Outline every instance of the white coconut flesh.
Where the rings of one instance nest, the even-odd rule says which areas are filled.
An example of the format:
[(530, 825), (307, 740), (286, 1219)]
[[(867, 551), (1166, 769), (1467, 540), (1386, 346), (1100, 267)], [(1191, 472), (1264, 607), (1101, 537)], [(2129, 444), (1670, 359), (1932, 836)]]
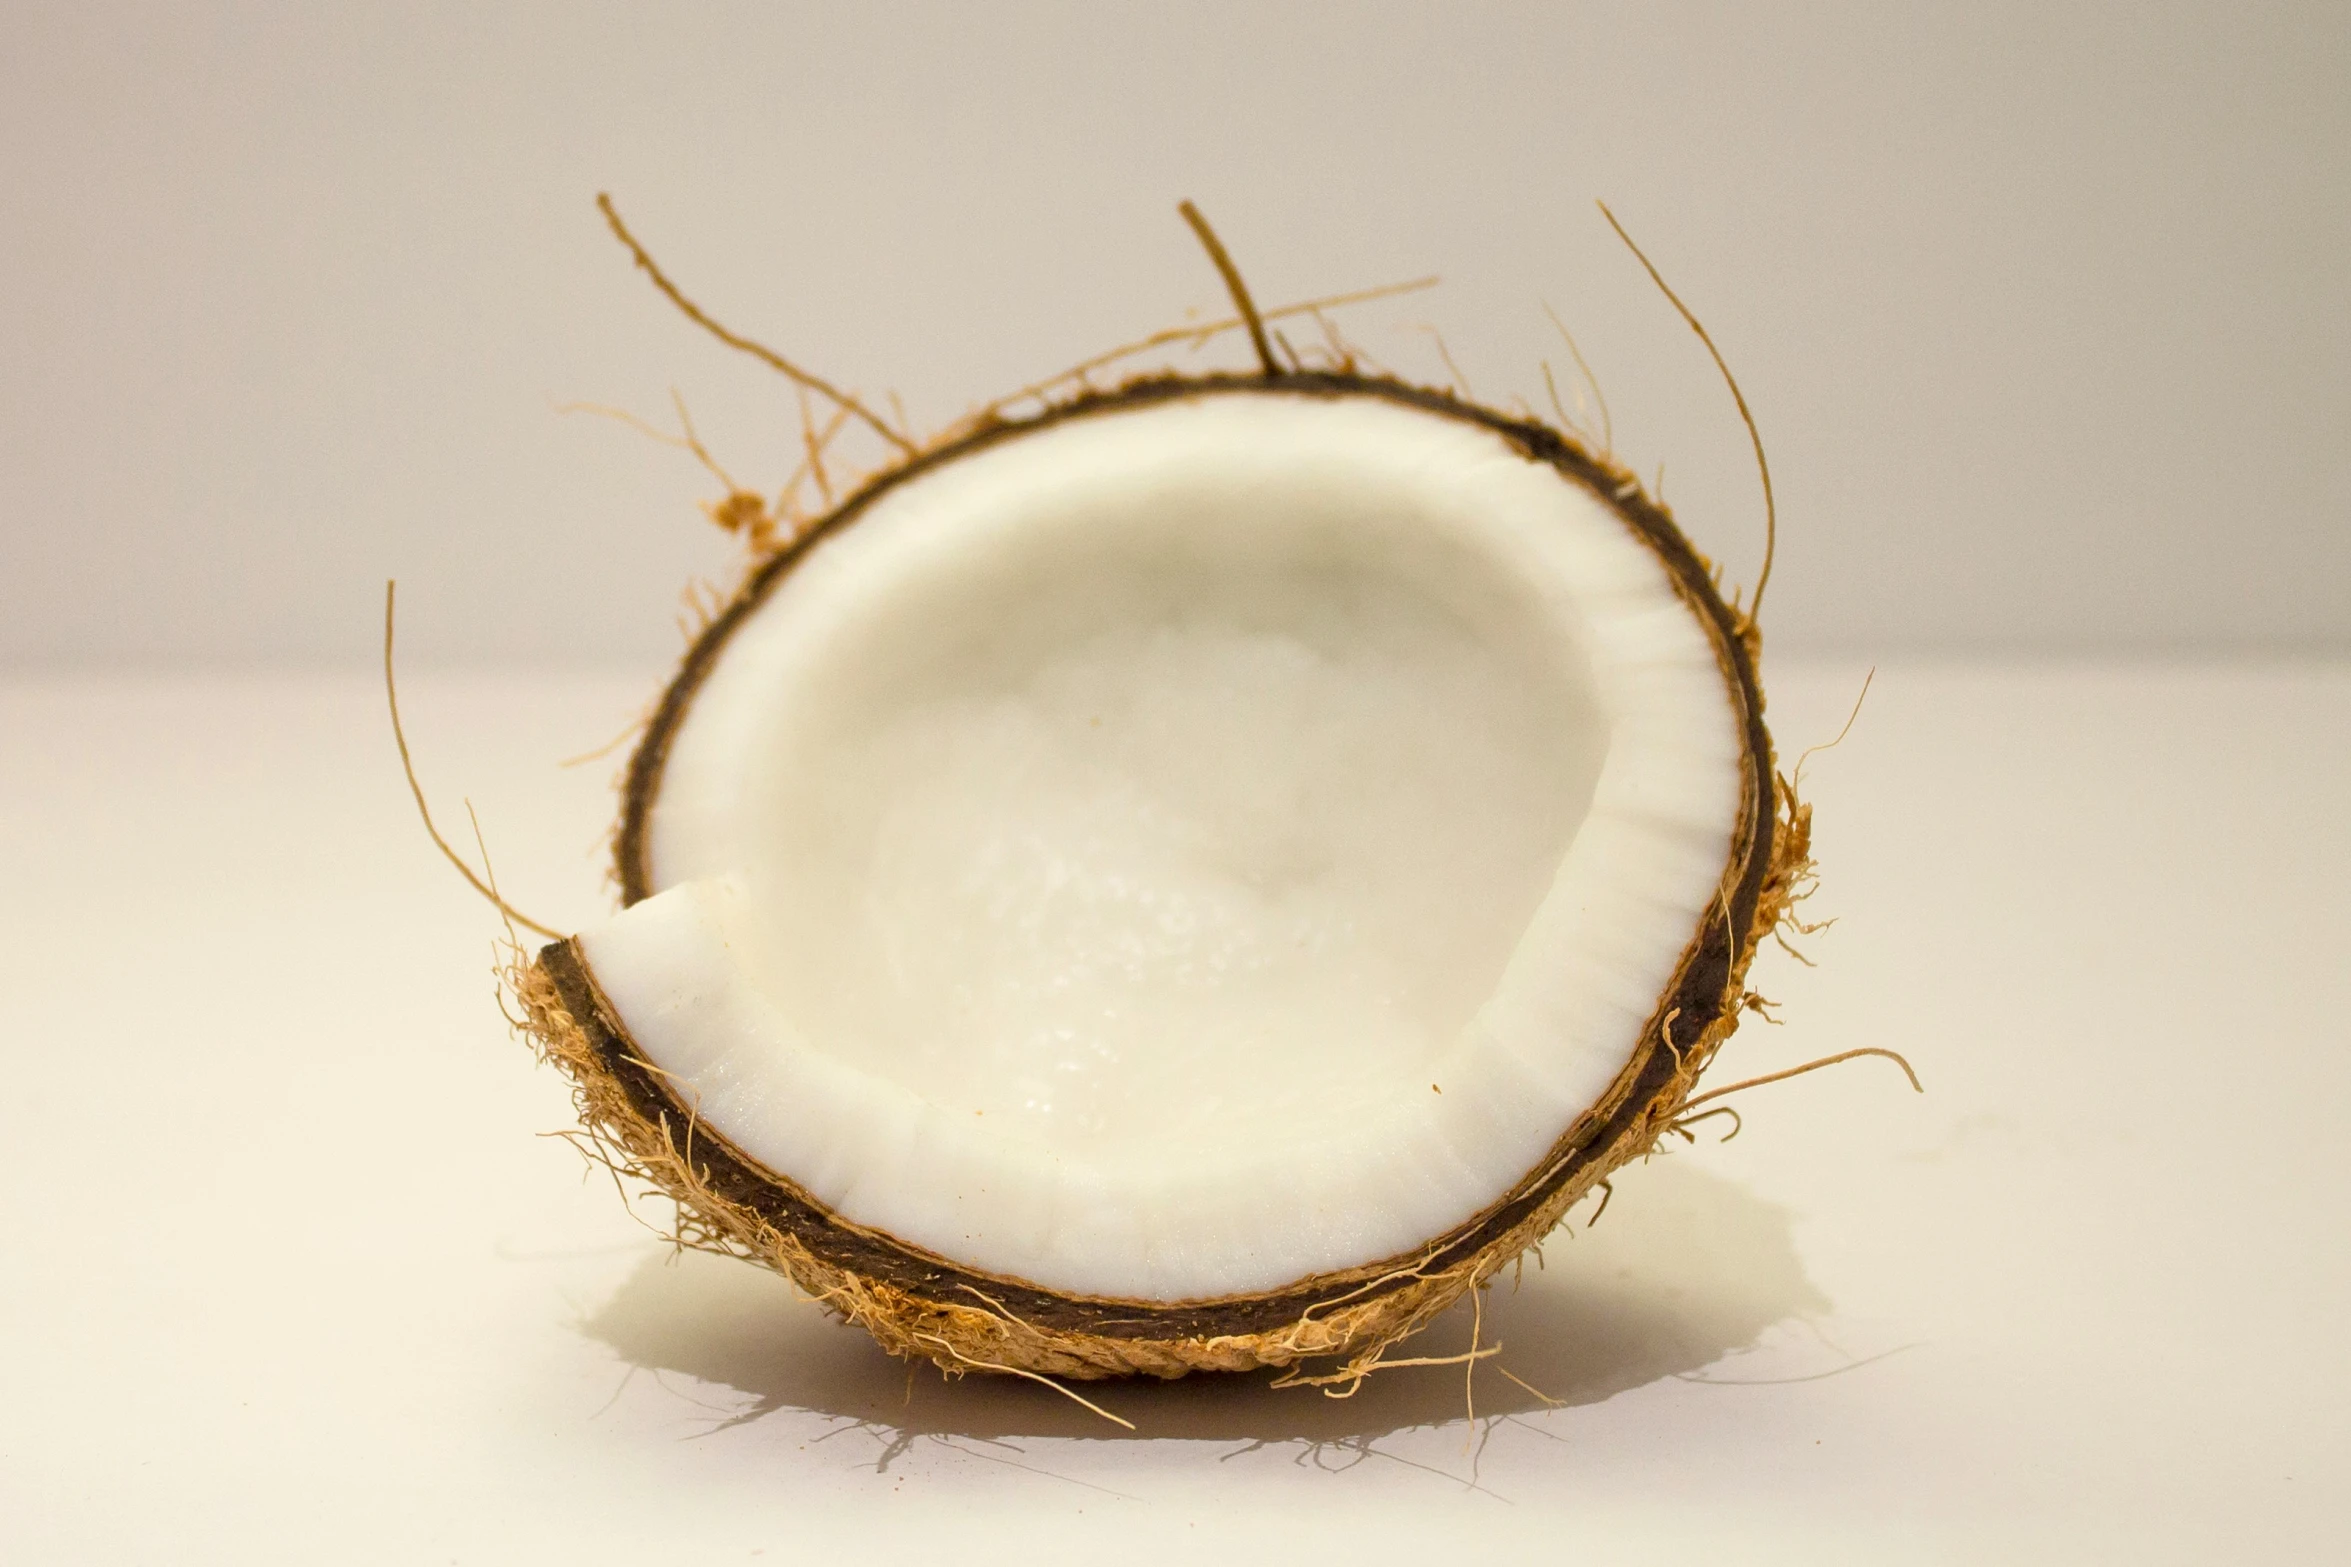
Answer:
[(1741, 819), (1742, 720), (1710, 639), (1653, 551), (1598, 497), (1478, 424), (1385, 399), (1271, 392), (1198, 396), (1062, 419), (920, 472), (813, 547), (732, 632), (673, 736), (647, 826), (648, 896), (578, 942), (628, 1035), (698, 1120), (844, 1218), (975, 1270), (1074, 1295), (1175, 1302), (1257, 1292), (1404, 1253), (1480, 1214), (1522, 1181), (1621, 1074), (1718, 895)]

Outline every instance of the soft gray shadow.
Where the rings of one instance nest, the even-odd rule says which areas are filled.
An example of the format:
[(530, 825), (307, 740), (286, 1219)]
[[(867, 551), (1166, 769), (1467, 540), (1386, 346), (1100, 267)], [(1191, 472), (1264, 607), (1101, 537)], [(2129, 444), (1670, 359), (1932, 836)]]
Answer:
[[(1376, 1375), (1348, 1399), (1268, 1386), (1273, 1375), (1199, 1375), (1173, 1383), (1085, 1384), (1085, 1395), (1136, 1424), (1130, 1434), (1035, 1383), (984, 1374), (949, 1380), (885, 1356), (864, 1333), (832, 1320), (768, 1271), (726, 1257), (653, 1255), (582, 1328), (634, 1366), (735, 1388), (753, 1401), (724, 1423), (738, 1425), (787, 1408), (819, 1413), (892, 1434), (892, 1452), (916, 1436), (1178, 1438), (1269, 1443), (1345, 1443), (1466, 1417), (1464, 1368), (1401, 1368)], [(1506, 1273), (1485, 1302), (1482, 1342), (1503, 1349), (1478, 1367), (1475, 1410), (1481, 1420), (1550, 1406), (1589, 1404), (1666, 1377), (1694, 1372), (1754, 1343), (1769, 1326), (1829, 1307), (1802, 1271), (1787, 1212), (1682, 1159), (1663, 1158), (1618, 1173), (1614, 1201), (1597, 1228), (1565, 1227), (1547, 1242), (1544, 1267), (1529, 1259), (1517, 1288)], [(1472, 1319), (1466, 1302), (1399, 1353), (1416, 1356), (1456, 1354), (1469, 1346)]]

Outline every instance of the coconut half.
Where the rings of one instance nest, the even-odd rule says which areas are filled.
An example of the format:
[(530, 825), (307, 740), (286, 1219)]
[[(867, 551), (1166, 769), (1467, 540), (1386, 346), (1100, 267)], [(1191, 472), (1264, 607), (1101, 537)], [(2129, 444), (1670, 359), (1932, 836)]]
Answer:
[(1146, 381), (966, 434), (883, 475), (758, 569), (692, 648), (631, 762), (617, 853), (623, 912), (543, 951), (516, 982), (535, 1036), (574, 1076), (584, 1117), (616, 1159), (674, 1196), (686, 1237), (766, 1261), (902, 1354), (968, 1368), (1089, 1377), (1337, 1361), (1350, 1376), (1542, 1237), (1608, 1171), (1651, 1148), (1740, 1014), (1746, 965), (1804, 864), (1807, 819), (1776, 785), (1748, 621), (1723, 601), (1705, 564), (1631, 477), (1550, 429), (1380, 378), (1301, 372)]

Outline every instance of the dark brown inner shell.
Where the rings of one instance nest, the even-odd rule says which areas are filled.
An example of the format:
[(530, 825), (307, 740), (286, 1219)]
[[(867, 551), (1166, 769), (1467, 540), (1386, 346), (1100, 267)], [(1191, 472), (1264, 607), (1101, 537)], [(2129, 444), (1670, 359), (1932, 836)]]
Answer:
[[(1405, 1267), (1432, 1274), (1467, 1260), (1517, 1226), (1628, 1134), (1675, 1080), (1683, 1053), (1713, 1026), (1732, 999), (1731, 977), (1752, 943), (1756, 906), (1773, 858), (1775, 805), (1772, 755), (1747, 627), (1716, 591), (1707, 564), (1638, 484), (1547, 427), (1388, 380), (1322, 371), (1278, 375), (1151, 379), (1054, 408), (1033, 419), (995, 423), (915, 459), (872, 483), (763, 567), (693, 645), (631, 761), (616, 852), (624, 905), (651, 895), (645, 842), (670, 743), (704, 678), (737, 626), (761, 605), (818, 539), (849, 525), (888, 490), (922, 471), (1063, 420), (1190, 397), (1265, 394), (1377, 397), (1486, 427), (1604, 500), (1655, 553), (1711, 635), (1720, 665), (1743, 707), (1748, 770), (1726, 908), (1696, 932), (1672, 990), (1662, 998), (1617, 1094), (1568, 1130), (1540, 1166), (1501, 1202), (1410, 1254), (1258, 1294), (1173, 1303), (1070, 1296), (973, 1269), (849, 1223), (703, 1125), (695, 1132), (695, 1164), (717, 1196), (763, 1215), (830, 1264), (940, 1303), (968, 1304), (975, 1289), (1037, 1327), (1143, 1340), (1253, 1333), (1284, 1327), (1332, 1296)], [(545, 947), (538, 961), (610, 1074), (646, 1121), (686, 1125), (689, 1111), (640, 1056), (572, 941)]]

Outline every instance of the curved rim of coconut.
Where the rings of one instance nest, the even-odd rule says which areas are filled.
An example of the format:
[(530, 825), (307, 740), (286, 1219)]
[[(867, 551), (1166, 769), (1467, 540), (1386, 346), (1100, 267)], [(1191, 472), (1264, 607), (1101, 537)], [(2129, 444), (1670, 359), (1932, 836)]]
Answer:
[(1070, 1294), (980, 1271), (844, 1218), (707, 1126), (634, 1042), (573, 941), (556, 941), (509, 975), (528, 1033), (572, 1078), (582, 1120), (605, 1162), (664, 1191), (677, 1203), (679, 1240), (764, 1261), (902, 1356), (928, 1358), (950, 1372), (983, 1369), (1087, 1378), (1275, 1366), (1328, 1357), (1345, 1364), (1308, 1382), (1359, 1381), (1387, 1350), (1544, 1237), (1607, 1174), (1656, 1146), (1746, 1005), (1745, 974), (1758, 943), (1780, 922), (1809, 861), (1809, 812), (1776, 775), (1757, 672), (1758, 630), (1717, 588), (1711, 567), (1633, 474), (1555, 430), (1436, 391), (1350, 372), (1155, 377), (1071, 399), (1024, 419), (993, 418), (885, 471), (758, 566), (691, 646), (631, 758), (614, 850), (624, 906), (651, 896), (647, 829), (672, 740), (731, 635), (821, 539), (851, 525), (883, 495), (915, 475), (1064, 420), (1191, 397), (1261, 392), (1382, 399), (1481, 426), (1600, 498), (1655, 555), (1707, 636), (1738, 710), (1743, 759), (1739, 820), (1713, 907), (1694, 931), (1631, 1056), (1601, 1099), (1565, 1128), (1546, 1156), (1485, 1210), (1405, 1253), (1256, 1293), (1174, 1302)]

